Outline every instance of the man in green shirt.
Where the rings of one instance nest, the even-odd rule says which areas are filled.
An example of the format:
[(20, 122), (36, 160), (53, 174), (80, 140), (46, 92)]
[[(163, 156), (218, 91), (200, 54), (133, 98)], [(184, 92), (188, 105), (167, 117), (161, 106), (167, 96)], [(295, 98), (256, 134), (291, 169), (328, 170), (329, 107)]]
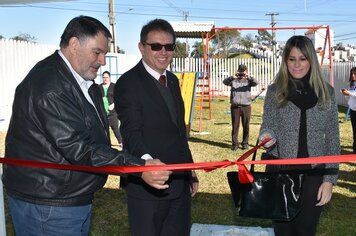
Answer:
[(100, 88), (103, 99), (104, 106), (107, 114), (107, 117), (109, 125), (113, 131), (115, 136), (118, 141), (120, 147), (122, 147), (122, 137), (120, 133), (118, 122), (118, 117), (116, 112), (114, 108), (114, 99), (113, 101), (114, 86), (115, 84), (111, 82), (111, 78), (110, 77), (111, 75), (109, 71), (104, 71), (102, 74), (103, 83), (100, 86)]

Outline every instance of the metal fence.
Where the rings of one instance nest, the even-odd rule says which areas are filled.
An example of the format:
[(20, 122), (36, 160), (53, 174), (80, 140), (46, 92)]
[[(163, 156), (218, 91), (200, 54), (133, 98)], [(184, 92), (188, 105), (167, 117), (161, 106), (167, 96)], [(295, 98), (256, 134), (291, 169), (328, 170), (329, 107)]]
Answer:
[[(258, 80), (259, 83), (258, 86), (252, 88), (252, 94), (257, 94), (262, 88), (266, 88), (273, 80), (275, 68), (278, 68), (280, 64), (280, 61), (271, 62), (271, 60), (267, 58), (254, 59), (252, 58), (247, 59), (239, 58), (233, 58), (229, 59), (225, 58), (212, 58), (208, 60), (211, 91), (215, 96), (220, 96), (218, 95), (227, 96), (230, 94), (230, 88), (222, 83), (223, 79), (236, 73), (237, 69), (240, 64), (245, 64), (247, 67), (247, 71)], [(203, 72), (203, 67), (204, 63), (203, 59), (187, 58), (174, 58), (172, 64), (171, 70), (175, 72)]]
[[(343, 88), (347, 88), (349, 83), (350, 70), (351, 68), (356, 66), (356, 62), (337, 62), (339, 63), (334, 63), (333, 68), (334, 84), (334, 88), (336, 99), (339, 105), (347, 106), (347, 100), (346, 100), (344, 95), (341, 94), (340, 90)], [(330, 77), (329, 69), (327, 68), (322, 68), (322, 70), (323, 74), (326, 79)]]

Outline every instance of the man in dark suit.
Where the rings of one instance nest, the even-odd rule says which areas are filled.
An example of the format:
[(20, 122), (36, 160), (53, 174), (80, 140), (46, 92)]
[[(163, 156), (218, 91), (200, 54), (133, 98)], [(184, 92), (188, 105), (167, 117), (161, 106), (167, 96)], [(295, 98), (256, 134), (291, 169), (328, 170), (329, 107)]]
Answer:
[(113, 131), (114, 134), (119, 144), (119, 146), (122, 146), (122, 138), (119, 129), (118, 121), (118, 117), (116, 112), (114, 108), (114, 100), (113, 96), (114, 92), (114, 86), (115, 84), (111, 82), (111, 75), (109, 71), (104, 71), (102, 74), (103, 83), (101, 85), (100, 83), (100, 88), (101, 94), (103, 98), (104, 107), (107, 115), (107, 118), (109, 125)]
[[(138, 46), (143, 59), (134, 67), (120, 77), (115, 86), (114, 95), (115, 108), (119, 116), (124, 145), (130, 153), (145, 159), (156, 158), (167, 164), (180, 163), (189, 163), (194, 162), (188, 145), (184, 120), (184, 106), (177, 77), (166, 69), (171, 61), (173, 52), (175, 48), (175, 34), (173, 28), (166, 20), (156, 19), (151, 21), (142, 28)], [(198, 191), (198, 180), (194, 171), (185, 171), (183, 172), (174, 172), (166, 183), (170, 186), (165, 190), (155, 190), (136, 177), (130, 177), (122, 179), (123, 185), (126, 190), (128, 198), (128, 211), (130, 228), (133, 236), (157, 236), (161, 235), (178, 236), (190, 235), (191, 215), (191, 197)]]

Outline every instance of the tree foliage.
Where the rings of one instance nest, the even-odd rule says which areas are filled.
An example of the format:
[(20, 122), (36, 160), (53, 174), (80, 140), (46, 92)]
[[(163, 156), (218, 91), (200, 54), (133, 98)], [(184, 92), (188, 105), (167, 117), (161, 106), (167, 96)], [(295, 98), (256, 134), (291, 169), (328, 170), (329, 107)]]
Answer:
[(125, 54), (125, 50), (121, 49), (118, 45), (117, 48), (117, 53), (124, 54)]
[(259, 45), (269, 46), (272, 45), (272, 35), (266, 30), (258, 30), (258, 35), (255, 36), (256, 40)]
[(188, 56), (187, 48), (187, 44), (183, 42), (177, 41), (176, 42), (176, 46), (175, 53), (174, 57), (179, 58), (184, 58)]
[(192, 47), (192, 50), (190, 56), (194, 58), (202, 58), (204, 54), (203, 52), (202, 43), (198, 41), (195, 41)]
[(214, 50), (218, 55), (219, 57), (223, 57), (227, 58), (228, 56), (229, 50), (234, 44), (238, 44), (239, 43), (241, 38), (241, 34), (239, 31), (235, 30), (224, 30), (219, 32), (218, 32), (217, 36), (212, 39), (212, 42)]
[(240, 44), (245, 47), (249, 49), (250, 48), (253, 46), (254, 38), (252, 34), (250, 33), (241, 38)]
[(37, 39), (33, 36), (28, 33), (20, 33), (20, 34), (11, 38), (11, 39), (19, 41), (24, 41), (36, 43), (36, 41)]

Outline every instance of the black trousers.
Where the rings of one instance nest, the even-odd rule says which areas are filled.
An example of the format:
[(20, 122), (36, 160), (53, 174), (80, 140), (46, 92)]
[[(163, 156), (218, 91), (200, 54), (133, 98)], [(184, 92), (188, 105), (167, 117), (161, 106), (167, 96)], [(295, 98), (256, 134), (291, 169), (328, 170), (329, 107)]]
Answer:
[(318, 190), (322, 182), (322, 175), (306, 175), (303, 186), (303, 190), (301, 198), (302, 202), (302, 207), (300, 213), (291, 221), (286, 222), (284, 221), (273, 221), (273, 225), (275, 236), (315, 236), (317, 227), (319, 220), (323, 207), (321, 206), (315, 206), (317, 203), (317, 196)]
[(239, 106), (231, 105), (231, 109), (232, 127), (232, 145), (234, 146), (238, 146), (239, 144), (238, 139), (238, 135), (240, 124), (240, 118), (242, 122), (243, 133), (242, 142), (241, 141), (242, 146), (244, 146), (248, 145), (249, 135), (249, 129), (251, 113), (251, 105), (243, 106)]
[(188, 183), (187, 186), (179, 197), (175, 199), (163, 200), (148, 200), (136, 198), (128, 195), (127, 197), (128, 201), (128, 207), (129, 223), (132, 236), (190, 236), (191, 218), (191, 195)]
[(114, 134), (120, 145), (121, 143), (122, 145), (122, 137), (119, 129), (118, 122), (118, 117), (116, 113), (112, 113), (108, 115), (107, 118), (109, 125), (113, 131)]
[(353, 133), (353, 154), (356, 154), (356, 111), (350, 110), (350, 114), (352, 127)]

